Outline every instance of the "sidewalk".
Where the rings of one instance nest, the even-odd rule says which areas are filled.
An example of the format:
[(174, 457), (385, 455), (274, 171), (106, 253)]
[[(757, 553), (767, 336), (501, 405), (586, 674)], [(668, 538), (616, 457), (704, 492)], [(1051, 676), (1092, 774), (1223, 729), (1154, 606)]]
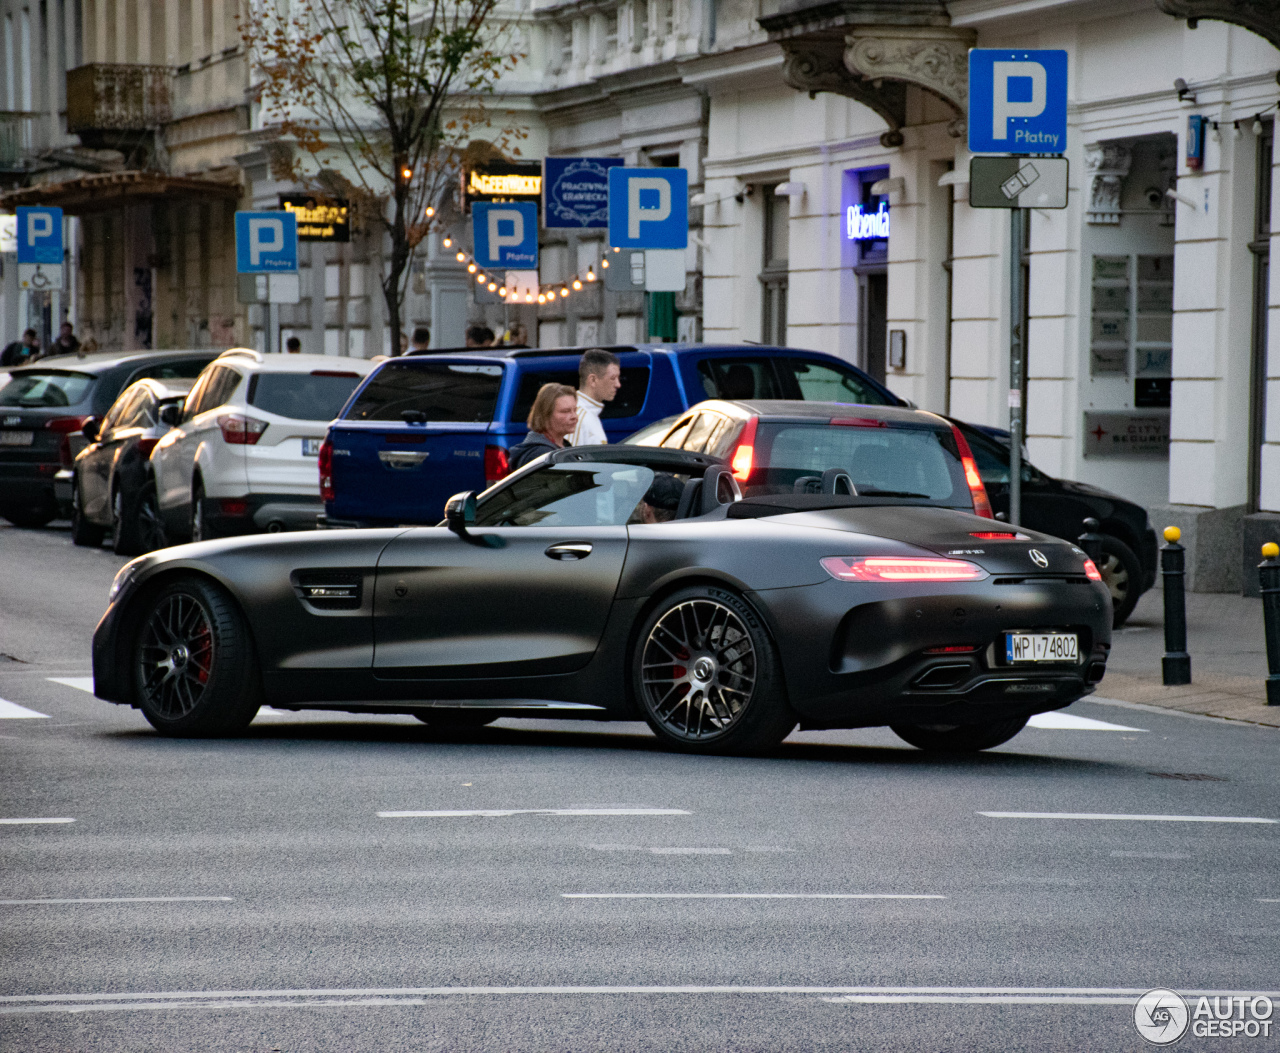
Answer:
[(1280, 727), (1280, 708), (1265, 705), (1265, 679), (1267, 674), (1261, 600), (1226, 594), (1187, 594), (1188, 650), (1191, 656), (1192, 684), (1170, 688), (1162, 685), (1161, 660), (1163, 653), (1163, 593), (1158, 587), (1146, 592), (1124, 627), (1115, 632), (1108, 670), (1095, 696)]

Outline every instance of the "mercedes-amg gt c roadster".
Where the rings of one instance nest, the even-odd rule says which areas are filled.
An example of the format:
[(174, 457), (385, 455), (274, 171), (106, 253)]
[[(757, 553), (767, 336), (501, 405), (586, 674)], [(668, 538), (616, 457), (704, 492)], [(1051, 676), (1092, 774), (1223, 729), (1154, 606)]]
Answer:
[[(823, 729), (889, 725), (906, 741), (926, 750), (973, 751), (1005, 743), (1036, 713), (1060, 708), (1091, 692), (1106, 670), (1112, 615), (1108, 591), (1084, 551), (1066, 542), (956, 509), (975, 507), (959, 457), (939, 459), (931, 489), (863, 493), (845, 470), (799, 479), (791, 490), (742, 496), (731, 467), (709, 454), (640, 446), (563, 448), (483, 491), (454, 496), (441, 526), (291, 533), (186, 544), (137, 558), (119, 572), (93, 642), (95, 693), (104, 700), (134, 706), (163, 734), (226, 735), (242, 731), (261, 707), (412, 714), (430, 724), (479, 726), (508, 715), (644, 721), (671, 748), (712, 753), (761, 751), (775, 746), (796, 727)], [(938, 421), (936, 442), (957, 454), (946, 423)]]

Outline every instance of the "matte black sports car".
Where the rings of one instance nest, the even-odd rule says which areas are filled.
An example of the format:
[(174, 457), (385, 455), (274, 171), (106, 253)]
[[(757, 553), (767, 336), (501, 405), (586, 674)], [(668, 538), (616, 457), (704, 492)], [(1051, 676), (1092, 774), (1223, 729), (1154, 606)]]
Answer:
[[(564, 449), (533, 463), (482, 493), (455, 495), (442, 526), (300, 533), (204, 542), (138, 557), (120, 572), (93, 642), (95, 691), (100, 698), (137, 707), (159, 731), (179, 735), (230, 734), (244, 728), (263, 703), (279, 708), (411, 713), (429, 723), (482, 725), (507, 714), (645, 721), (674, 748), (717, 753), (768, 749), (795, 729), (886, 725), (920, 748), (975, 751), (1015, 736), (1033, 713), (1065, 707), (1102, 679), (1110, 644), (1111, 601), (1095, 567), (1069, 543), (945, 507), (957, 498), (858, 495), (845, 472), (824, 472), (820, 491), (741, 498), (731, 472), (710, 454), (613, 446)], [(956, 493), (968, 493), (965, 472), (938, 458)]]

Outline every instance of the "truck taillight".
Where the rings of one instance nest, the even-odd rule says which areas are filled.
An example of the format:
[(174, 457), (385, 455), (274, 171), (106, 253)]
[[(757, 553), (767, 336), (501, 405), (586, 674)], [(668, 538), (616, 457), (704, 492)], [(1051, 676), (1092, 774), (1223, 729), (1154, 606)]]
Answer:
[(995, 519), (992, 508), (970, 447), (960, 429), (953, 424), (953, 433), (960, 457), (967, 484), (971, 493), (975, 514), (984, 518)]
[(510, 462), (508, 452), (505, 448), (494, 445), (486, 445), (484, 451), (484, 458), (485, 478), (487, 483), (492, 484), (505, 477), (510, 472)]
[(218, 424), (225, 442), (229, 444), (250, 445), (256, 444), (265, 432), (268, 426), (266, 422), (240, 414), (226, 414), (218, 418)]
[(336, 499), (332, 476), (333, 450), (331, 440), (326, 437), (321, 446), (318, 457), (318, 463), (320, 490), (321, 501), (330, 502)]

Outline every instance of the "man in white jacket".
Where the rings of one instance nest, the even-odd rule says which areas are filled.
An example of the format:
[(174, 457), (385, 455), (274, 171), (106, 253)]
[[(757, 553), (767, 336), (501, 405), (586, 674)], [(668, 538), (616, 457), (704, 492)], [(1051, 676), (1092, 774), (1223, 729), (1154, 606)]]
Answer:
[(620, 371), (620, 361), (616, 355), (608, 351), (599, 348), (587, 350), (581, 357), (579, 368), (579, 388), (577, 392), (577, 426), (568, 439), (568, 444), (573, 446), (607, 444), (607, 438), (600, 420), (600, 414), (606, 402), (612, 401), (621, 386)]

